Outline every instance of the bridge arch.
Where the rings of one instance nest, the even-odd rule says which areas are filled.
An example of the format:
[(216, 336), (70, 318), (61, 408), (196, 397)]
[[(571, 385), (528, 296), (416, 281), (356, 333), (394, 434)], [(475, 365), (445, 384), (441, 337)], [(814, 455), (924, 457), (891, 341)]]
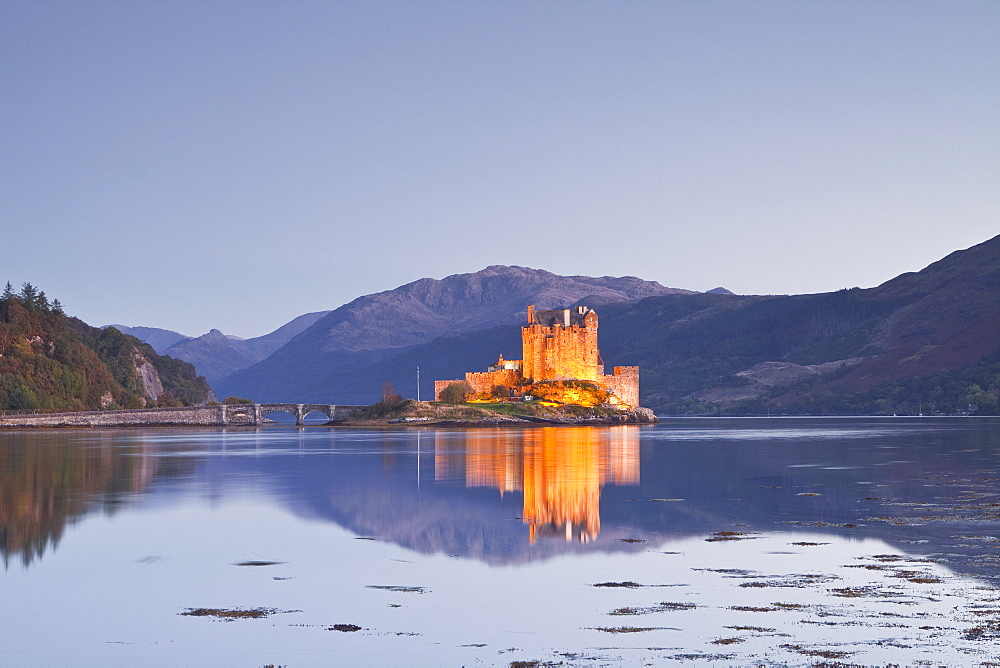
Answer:
[(262, 405), (257, 406), (257, 416), (258, 424), (261, 424), (271, 416), (277, 413), (288, 415), (298, 423), (299, 415), (295, 405)]
[(226, 425), (255, 425), (259, 423), (252, 404), (233, 404), (223, 406), (222, 417), (222, 423)]
[(320, 408), (312, 407), (305, 407), (302, 417), (303, 421), (310, 419), (314, 419), (317, 415), (323, 417), (323, 423), (333, 420), (336, 410), (324, 410)]
[(328, 420), (333, 420), (337, 411), (337, 405), (317, 404), (301, 404), (270, 403), (266, 404), (235, 404), (222, 406), (222, 424), (251, 424), (258, 426), (262, 424), (266, 415), (276, 413), (285, 413), (292, 416), (298, 426), (304, 425), (305, 417), (311, 413), (319, 413), (326, 416)]

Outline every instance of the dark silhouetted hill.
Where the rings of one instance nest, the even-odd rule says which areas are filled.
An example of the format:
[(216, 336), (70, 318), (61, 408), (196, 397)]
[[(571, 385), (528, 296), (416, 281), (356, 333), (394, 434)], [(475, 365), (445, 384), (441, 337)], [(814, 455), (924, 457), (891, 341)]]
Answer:
[[(967, 409), (972, 402), (980, 413), (997, 412), (1000, 392), (1000, 368), (995, 363), (1000, 350), (1000, 236), (973, 247), (954, 253), (918, 272), (905, 274), (874, 288), (842, 290), (834, 293), (772, 297), (722, 297), (724, 301), (685, 315), (683, 307), (709, 295), (653, 297), (631, 305), (609, 306), (602, 314), (602, 352), (608, 363), (641, 365), (643, 401), (655, 408), (674, 413), (752, 413), (775, 412), (810, 413), (908, 413), (931, 407), (949, 413)], [(769, 362), (804, 368), (805, 382), (771, 382), (758, 366)], [(963, 369), (973, 370), (959, 378), (948, 375)], [(976, 402), (965, 401), (971, 391)]]

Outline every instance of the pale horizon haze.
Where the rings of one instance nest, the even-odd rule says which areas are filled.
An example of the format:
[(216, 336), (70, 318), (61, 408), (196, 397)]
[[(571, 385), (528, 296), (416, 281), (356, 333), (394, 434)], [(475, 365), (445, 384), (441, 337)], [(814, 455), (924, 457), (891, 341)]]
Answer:
[(739, 294), (794, 294), (873, 286), (1000, 234), (1000, 1), (762, 2), (227, 2), (3, 1), (0, 8), (0, 283), (32, 282), (88, 323), (160, 327), (196, 336), (214, 328), (243, 337), (259, 336), (306, 312), (335, 308), (361, 295), (497, 264), (533, 267), (564, 275), (633, 275), (672, 287), (704, 291), (721, 285)]

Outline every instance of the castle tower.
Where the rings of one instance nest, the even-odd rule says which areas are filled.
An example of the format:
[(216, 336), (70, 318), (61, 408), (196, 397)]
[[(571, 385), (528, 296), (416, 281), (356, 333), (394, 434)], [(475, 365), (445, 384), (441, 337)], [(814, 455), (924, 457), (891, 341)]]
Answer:
[(547, 380), (580, 380), (596, 382), (603, 380), (604, 371), (598, 350), (597, 334), (598, 318), (597, 313), (585, 306), (555, 310), (535, 310), (533, 306), (528, 306), (528, 324), (522, 328), (523, 376), (532, 382)]

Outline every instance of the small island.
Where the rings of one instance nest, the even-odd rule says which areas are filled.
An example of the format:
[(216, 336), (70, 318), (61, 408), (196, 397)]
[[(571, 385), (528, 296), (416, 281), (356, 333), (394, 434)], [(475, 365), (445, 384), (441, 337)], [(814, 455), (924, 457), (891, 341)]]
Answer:
[(545, 401), (511, 402), (490, 402), (451, 404), (440, 402), (418, 402), (414, 400), (404, 400), (396, 394), (370, 406), (358, 408), (348, 415), (329, 422), (331, 426), (431, 425), (436, 426), (524, 426), (533, 424), (548, 425), (589, 425), (652, 424), (658, 421), (651, 409), (639, 407), (627, 410), (605, 406), (585, 406), (570, 404), (554, 404)]
[(658, 422), (651, 409), (639, 407), (639, 367), (614, 367), (612, 374), (606, 374), (597, 341), (598, 317), (595, 311), (585, 306), (552, 310), (537, 310), (530, 304), (527, 308), (527, 324), (522, 327), (522, 360), (505, 360), (502, 356), (484, 372), (467, 372), (463, 380), (439, 380), (435, 382), (435, 402), (404, 400), (390, 388), (384, 388), (381, 402), (360, 409), (331, 424), (360, 425), (429, 423), (438, 425), (563, 424), (646, 424)]

